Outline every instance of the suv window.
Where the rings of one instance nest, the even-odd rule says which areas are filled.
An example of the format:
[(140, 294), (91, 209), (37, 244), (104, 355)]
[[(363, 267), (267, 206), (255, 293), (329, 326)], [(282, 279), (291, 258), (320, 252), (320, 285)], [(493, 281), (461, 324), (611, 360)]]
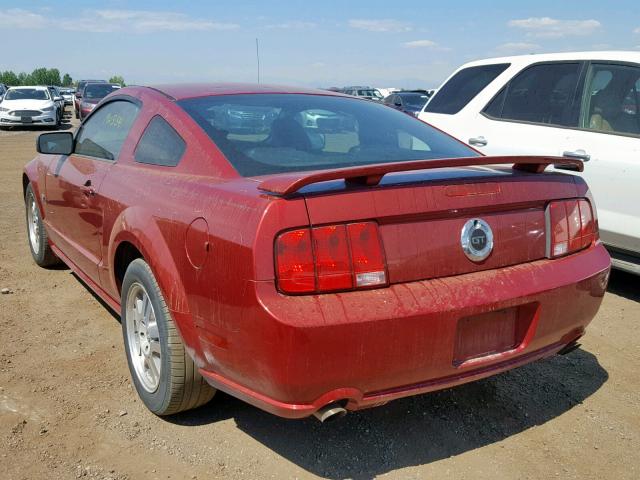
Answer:
[(116, 160), (140, 109), (137, 105), (128, 101), (117, 100), (108, 103), (92, 114), (82, 126), (76, 138), (74, 153), (82, 155), (110, 160)]
[(425, 108), (425, 112), (448, 114), (456, 114), (499, 75), (507, 69), (510, 64), (495, 64), (491, 65), (484, 65), (466, 68), (459, 71), (440, 88), (435, 95), (429, 102)]
[(592, 64), (587, 76), (587, 86), (583, 103), (583, 112), (581, 123), (583, 128), (605, 132), (640, 135), (640, 67), (622, 65), (600, 64)]
[(182, 157), (186, 148), (186, 143), (178, 133), (160, 116), (154, 116), (140, 139), (135, 151), (135, 161), (140, 163), (163, 166), (176, 166)]
[(554, 63), (534, 65), (526, 69), (514, 77), (486, 107), (484, 113), (492, 117), (508, 120), (522, 121), (563, 126), (578, 126), (578, 109), (575, 101), (581, 64), (577, 63)]

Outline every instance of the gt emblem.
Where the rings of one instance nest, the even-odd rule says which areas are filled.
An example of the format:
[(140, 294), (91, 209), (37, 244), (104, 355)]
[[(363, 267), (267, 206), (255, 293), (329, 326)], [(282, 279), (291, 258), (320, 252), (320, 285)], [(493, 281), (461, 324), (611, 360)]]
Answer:
[(493, 233), (488, 223), (482, 219), (474, 218), (466, 222), (463, 227), (461, 233), (461, 244), (463, 251), (468, 258), (476, 263), (484, 260), (491, 254), (493, 247)]

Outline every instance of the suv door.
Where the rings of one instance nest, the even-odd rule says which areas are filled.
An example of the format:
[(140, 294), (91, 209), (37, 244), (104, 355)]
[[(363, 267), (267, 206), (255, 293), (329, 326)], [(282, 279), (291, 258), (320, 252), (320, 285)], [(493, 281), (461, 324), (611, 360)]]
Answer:
[(127, 100), (117, 99), (105, 104), (93, 113), (80, 128), (75, 138), (74, 154), (67, 156), (62, 156), (52, 161), (46, 179), (46, 202), (48, 229), (54, 243), (68, 259), (93, 281), (98, 282), (98, 266), (102, 258), (101, 240), (103, 221), (103, 208), (105, 200), (100, 194), (100, 186), (112, 165), (117, 161), (120, 151), (139, 112), (139, 105)]
[(535, 64), (526, 68), (513, 77), (469, 124), (468, 135), (462, 139), (488, 155), (531, 154), (561, 156), (565, 150), (571, 132), (568, 128), (577, 127), (579, 117), (581, 72), (583, 68), (583, 62), (556, 62)]
[(594, 196), (598, 209), (601, 238), (608, 247), (640, 257), (640, 211), (638, 190), (640, 183), (640, 65), (603, 62), (591, 62), (587, 72), (584, 93), (582, 97), (579, 129), (569, 131), (566, 150), (579, 150), (590, 158), (583, 174)]

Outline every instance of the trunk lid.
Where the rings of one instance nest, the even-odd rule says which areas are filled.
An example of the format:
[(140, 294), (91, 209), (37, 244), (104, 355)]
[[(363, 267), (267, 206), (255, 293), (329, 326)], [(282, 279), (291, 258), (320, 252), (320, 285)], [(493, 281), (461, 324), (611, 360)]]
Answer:
[[(377, 186), (356, 186), (337, 181), (313, 185), (301, 189), (298, 193), (304, 197), (311, 225), (315, 225), (371, 220), (377, 221), (386, 256), (390, 283), (400, 283), (449, 276), (525, 263), (544, 258), (546, 253), (545, 209), (548, 202), (555, 199), (570, 198), (578, 195), (572, 176), (559, 174), (536, 174), (520, 172), (507, 168), (467, 167), (386, 175)], [(477, 217), (487, 222), (492, 231), (494, 244), (491, 254), (483, 261), (472, 261), (464, 254), (461, 243), (461, 233), (466, 222)]]

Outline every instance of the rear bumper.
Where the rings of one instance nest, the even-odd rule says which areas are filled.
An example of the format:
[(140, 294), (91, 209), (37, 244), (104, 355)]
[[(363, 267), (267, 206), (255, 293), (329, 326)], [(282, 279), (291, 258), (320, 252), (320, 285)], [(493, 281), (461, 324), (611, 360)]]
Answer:
[[(247, 308), (233, 334), (225, 334), (213, 327), (200, 329), (201, 346), (208, 364), (201, 371), (212, 385), (276, 415), (292, 418), (306, 417), (327, 403), (342, 402), (351, 410), (379, 405), (394, 399), (446, 388), (493, 375), (554, 354), (581, 336), (599, 308), (608, 280), (611, 259), (601, 244), (564, 259), (539, 261), (511, 267), (434, 280), (397, 284), (385, 289), (314, 296), (291, 297), (278, 294), (272, 282), (254, 282), (246, 295), (255, 301), (254, 308)], [(529, 312), (530, 319), (519, 343), (505, 350), (461, 361), (457, 361), (456, 340), (462, 319), (474, 318), (487, 312), (516, 308)]]

